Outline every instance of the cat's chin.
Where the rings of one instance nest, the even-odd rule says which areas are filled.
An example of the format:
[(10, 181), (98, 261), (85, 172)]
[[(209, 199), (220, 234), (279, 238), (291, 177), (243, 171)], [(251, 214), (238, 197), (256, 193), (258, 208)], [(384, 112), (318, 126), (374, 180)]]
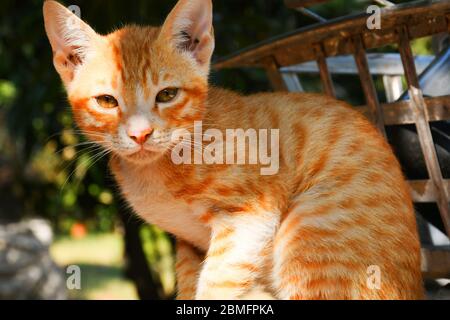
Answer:
[(140, 150), (135, 152), (122, 154), (120, 155), (124, 160), (135, 163), (140, 164), (148, 164), (155, 161), (160, 158), (163, 154), (163, 152), (144, 149), (140, 149)]

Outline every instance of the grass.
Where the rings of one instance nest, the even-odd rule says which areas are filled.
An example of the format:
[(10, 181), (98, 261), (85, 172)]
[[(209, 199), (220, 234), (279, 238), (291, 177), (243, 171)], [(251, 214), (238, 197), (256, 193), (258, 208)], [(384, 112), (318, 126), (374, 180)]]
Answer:
[(138, 299), (137, 294), (133, 283), (124, 277), (123, 270), (124, 261), (123, 256), (123, 242), (121, 234), (92, 234), (80, 239), (75, 239), (68, 237), (57, 237), (54, 242), (51, 248), (51, 253), (56, 263), (63, 267), (70, 265), (76, 265), (80, 267), (81, 273), (81, 290), (69, 290), (69, 299), (87, 299), (91, 300), (116, 299)]

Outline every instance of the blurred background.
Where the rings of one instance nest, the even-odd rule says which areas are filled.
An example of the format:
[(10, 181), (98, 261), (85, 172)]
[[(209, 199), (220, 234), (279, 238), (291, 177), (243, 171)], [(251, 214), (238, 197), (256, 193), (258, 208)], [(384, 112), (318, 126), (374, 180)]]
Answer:
[[(50, 46), (44, 32), (42, 13), (42, 0), (3, 0), (0, 5), (0, 298), (46, 299), (169, 299), (173, 298), (175, 285), (173, 240), (158, 228), (145, 224), (133, 215), (119, 195), (106, 165), (108, 160), (88, 147), (83, 147), (84, 139), (75, 128), (60, 80), (53, 67)], [(215, 57), (221, 57), (252, 44), (315, 22), (311, 19), (285, 7), (283, 0), (214, 0), (214, 20), (216, 39)], [(82, 19), (86, 21), (99, 33), (107, 33), (128, 23), (160, 25), (176, 1), (148, 0), (113, 1), (100, 0), (80, 1), (70, 0), (63, 4), (80, 6)], [(211, 82), (246, 93), (271, 90), (263, 70), (227, 70), (212, 73)], [(313, 8), (326, 19), (364, 11), (371, 1), (336, 0)], [(357, 76), (350, 79), (336, 79), (339, 97), (357, 105), (364, 103)], [(78, 266), (81, 271), (81, 283), (72, 290), (67, 290), (66, 281), (71, 274), (66, 267), (72, 265)], [(431, 40), (426, 38), (414, 41), (413, 49), (416, 54), (431, 54)], [(307, 91), (318, 91), (320, 86), (318, 75), (307, 80)], [(398, 3), (409, 1), (392, 1)]]

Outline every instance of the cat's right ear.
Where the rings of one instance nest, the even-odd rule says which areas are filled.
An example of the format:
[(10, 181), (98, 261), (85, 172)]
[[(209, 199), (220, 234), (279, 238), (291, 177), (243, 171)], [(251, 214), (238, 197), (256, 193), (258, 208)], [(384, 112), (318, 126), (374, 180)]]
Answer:
[(78, 66), (82, 64), (84, 60), (93, 46), (94, 41), (99, 37), (93, 29), (68, 9), (62, 5), (55, 1), (45, 1), (43, 8), (44, 19), (45, 25), (45, 29), (51, 45), (53, 53), (53, 62), (56, 69), (66, 86), (72, 81), (74, 72)]
[(190, 54), (196, 61), (199, 68), (206, 74), (209, 72), (209, 67), (211, 58), (214, 48), (214, 35), (212, 22), (213, 18), (212, 9), (212, 0), (179, 0), (166, 19), (161, 29), (160, 37), (168, 41), (176, 48), (182, 52)]

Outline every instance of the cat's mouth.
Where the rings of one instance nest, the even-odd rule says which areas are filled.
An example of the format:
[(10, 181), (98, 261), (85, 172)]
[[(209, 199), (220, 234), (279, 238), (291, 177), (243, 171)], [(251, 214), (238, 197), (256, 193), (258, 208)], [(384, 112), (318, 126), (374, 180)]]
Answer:
[(147, 145), (143, 145), (145, 146), (140, 146), (135, 148), (135, 149), (122, 153), (123, 156), (130, 159), (135, 160), (142, 160), (146, 158), (154, 158), (154, 157), (162, 152), (161, 148), (159, 148), (155, 146)]

